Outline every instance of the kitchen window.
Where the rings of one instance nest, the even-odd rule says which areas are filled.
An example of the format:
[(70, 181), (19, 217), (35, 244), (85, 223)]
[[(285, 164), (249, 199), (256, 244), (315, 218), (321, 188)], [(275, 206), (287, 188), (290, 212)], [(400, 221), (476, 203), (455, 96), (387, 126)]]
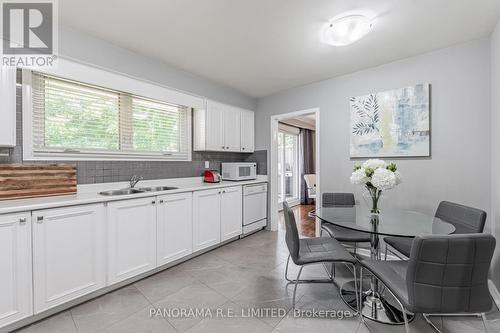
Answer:
[(27, 128), (32, 132), (25, 138), (31, 139), (29, 146), (33, 159), (78, 160), (90, 160), (94, 159), (109, 160), (191, 160), (190, 142), (191, 132), (190, 128), (191, 108), (182, 105), (160, 101), (76, 81), (32, 71), (23, 74), (23, 82), (27, 77), (29, 86), (31, 126)]

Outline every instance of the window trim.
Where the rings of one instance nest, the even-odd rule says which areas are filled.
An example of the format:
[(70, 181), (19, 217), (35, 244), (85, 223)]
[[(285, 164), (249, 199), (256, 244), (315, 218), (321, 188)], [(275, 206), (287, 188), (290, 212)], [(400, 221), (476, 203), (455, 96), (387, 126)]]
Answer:
[[(117, 87), (127, 86), (132, 88), (125, 92), (141, 97), (154, 99), (168, 103), (183, 101), (188, 104), (188, 112), (186, 121), (187, 131), (186, 135), (187, 153), (179, 156), (173, 153), (121, 152), (97, 152), (90, 150), (82, 150), (74, 152), (56, 149), (42, 152), (33, 150), (33, 133), (32, 78), (32, 70), (22, 69), (22, 83), (23, 147), (23, 159), (27, 161), (192, 161), (192, 107), (203, 107), (204, 100), (198, 97), (175, 91), (133, 78), (76, 63), (66, 61), (59, 64), (58, 69), (53, 73), (45, 72), (45, 74), (56, 76), (66, 79), (117, 90), (112, 86), (108, 84), (115, 81)], [(92, 83), (81, 80), (90, 73), (95, 78)], [(68, 69), (68, 75), (61, 75), (61, 70)], [(106, 85), (99, 85), (98, 82), (109, 83)], [(159, 99), (158, 95), (164, 97)]]

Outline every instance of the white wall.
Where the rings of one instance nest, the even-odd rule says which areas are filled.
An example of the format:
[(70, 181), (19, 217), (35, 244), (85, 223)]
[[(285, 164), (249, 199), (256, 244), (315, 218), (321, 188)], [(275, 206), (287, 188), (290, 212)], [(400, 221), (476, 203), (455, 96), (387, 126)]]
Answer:
[(157, 60), (152, 59), (116, 46), (94, 37), (78, 32), (67, 27), (61, 27), (59, 34), (59, 51), (61, 55), (77, 59), (81, 61), (161, 84), (173, 88), (181, 90), (229, 104), (252, 110), (256, 109), (257, 103), (256, 99), (245, 95), (233, 89), (184, 71)]
[(321, 144), (321, 162), (320, 166), (322, 191), (354, 191), (361, 201), (360, 189), (348, 183), (354, 162), (349, 157), (349, 140), (350, 130), (349, 97), (406, 86), (422, 82), (431, 82), (431, 128), (432, 156), (428, 158), (410, 158), (397, 160), (404, 182), (397, 189), (387, 192), (382, 201), (382, 207), (389, 204), (433, 214), (440, 200), (448, 200), (462, 203), (490, 211), (490, 39), (485, 38), (347, 75), (293, 89), (259, 100), (256, 116), (256, 149), (269, 149), (271, 115), (316, 107), (320, 107)]
[(497, 240), (497, 252), (493, 264), (492, 277), (498, 289), (500, 289), (500, 199), (500, 176), (499, 172), (500, 160), (500, 83), (500, 21), (491, 37), (491, 163), (492, 167), (491, 174), (491, 211), (490, 218), (492, 222), (492, 231)]

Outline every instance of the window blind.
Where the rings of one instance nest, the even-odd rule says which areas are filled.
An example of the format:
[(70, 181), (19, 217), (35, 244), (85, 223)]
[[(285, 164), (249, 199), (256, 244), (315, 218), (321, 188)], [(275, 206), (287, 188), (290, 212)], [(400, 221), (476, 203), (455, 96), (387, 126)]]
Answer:
[(35, 153), (79, 154), (88, 155), (130, 156), (134, 155), (147, 157), (185, 160), (189, 158), (189, 139), (190, 133), (188, 119), (190, 109), (184, 106), (149, 99), (113, 90), (32, 72), (32, 91), (33, 149)]

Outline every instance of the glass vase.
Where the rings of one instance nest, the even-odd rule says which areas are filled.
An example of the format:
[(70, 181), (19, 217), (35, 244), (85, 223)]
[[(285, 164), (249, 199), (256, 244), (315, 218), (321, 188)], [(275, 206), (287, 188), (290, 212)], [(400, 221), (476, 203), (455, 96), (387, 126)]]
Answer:
[(365, 196), (365, 201), (367, 202), (367, 206), (371, 208), (370, 212), (373, 214), (378, 214), (380, 213), (379, 204), (382, 193), (382, 191), (377, 189), (377, 188), (368, 185), (366, 188), (368, 193)]

